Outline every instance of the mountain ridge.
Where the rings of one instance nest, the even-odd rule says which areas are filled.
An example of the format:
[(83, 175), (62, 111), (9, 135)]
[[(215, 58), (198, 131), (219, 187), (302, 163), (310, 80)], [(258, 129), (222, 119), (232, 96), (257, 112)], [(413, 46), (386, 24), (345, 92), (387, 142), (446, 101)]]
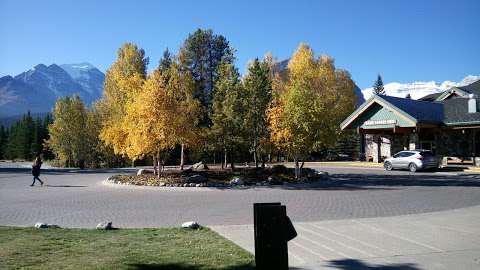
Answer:
[(29, 111), (32, 113), (43, 113), (51, 111), (57, 99), (61, 97), (78, 94), (87, 105), (89, 105), (96, 100), (101, 97), (103, 90), (103, 84), (105, 76), (101, 71), (89, 63), (84, 62), (77, 64), (61, 64), (63, 65), (52, 64), (48, 66), (44, 64), (39, 64), (30, 69), (15, 76), (7, 75), (0, 78), (0, 117), (11, 117), (17, 115), (21, 115)]

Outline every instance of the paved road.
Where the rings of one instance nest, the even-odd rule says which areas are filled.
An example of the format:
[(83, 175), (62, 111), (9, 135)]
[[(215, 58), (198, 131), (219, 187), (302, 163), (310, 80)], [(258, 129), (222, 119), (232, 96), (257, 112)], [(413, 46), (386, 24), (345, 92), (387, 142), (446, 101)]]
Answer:
[(40, 177), (45, 180), (46, 187), (29, 187), (31, 179), (29, 170), (20, 168), (14, 169), (0, 168), (0, 225), (11, 225), (30, 226), (38, 221), (58, 224), (65, 227), (93, 227), (101, 221), (112, 220), (117, 227), (143, 227), (176, 226), (185, 221), (194, 220), (206, 225), (239, 225), (252, 223), (252, 203), (278, 201), (286, 205), (288, 213), (295, 222), (301, 222), (391, 216), (431, 212), (480, 205), (480, 175), (459, 175), (440, 173), (412, 173), (400, 171), (386, 172), (380, 169), (325, 167), (321, 169), (332, 173), (332, 182), (314, 187), (305, 187), (251, 188), (244, 190), (193, 188), (174, 188), (109, 186), (102, 183), (108, 176), (118, 173), (118, 170), (102, 171), (48, 170)]

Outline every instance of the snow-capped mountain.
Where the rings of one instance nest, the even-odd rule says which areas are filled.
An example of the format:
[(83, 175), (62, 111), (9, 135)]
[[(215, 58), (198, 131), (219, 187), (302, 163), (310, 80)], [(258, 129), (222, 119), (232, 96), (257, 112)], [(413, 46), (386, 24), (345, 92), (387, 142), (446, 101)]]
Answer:
[(54, 64), (47, 66), (43, 64), (37, 65), (31, 69), (15, 76), (5, 76), (0, 78), (0, 118), (23, 114), (28, 111), (35, 113), (44, 113), (50, 111), (59, 97), (70, 96), (77, 93), (88, 106), (102, 95), (103, 89), (104, 74), (93, 66), (87, 63), (80, 64), (58, 65)]
[(60, 66), (63, 69), (78, 83), (82, 86), (84, 90), (94, 96), (101, 96), (103, 87), (103, 83), (106, 76), (99, 70), (92, 65), (88, 63), (81, 63), (79, 64), (64, 64)]
[[(414, 99), (418, 99), (425, 96), (430, 94), (439, 93), (447, 90), (453, 87), (459, 86), (463, 86), (468, 85), (478, 80), (480, 80), (480, 76), (469, 75), (465, 77), (462, 81), (458, 82), (449, 81), (445, 81), (441, 83), (436, 83), (435, 81), (425, 82), (401, 83), (395, 82), (389, 83), (384, 85), (386, 95), (398, 97), (405, 97), (409, 94)], [(367, 88), (362, 90), (361, 91), (365, 99), (371, 98), (373, 88)]]

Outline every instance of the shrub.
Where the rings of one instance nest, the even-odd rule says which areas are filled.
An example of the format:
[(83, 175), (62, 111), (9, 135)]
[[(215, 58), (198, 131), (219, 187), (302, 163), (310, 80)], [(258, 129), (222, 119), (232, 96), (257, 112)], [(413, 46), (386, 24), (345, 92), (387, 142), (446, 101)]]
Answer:
[(271, 168), (271, 172), (274, 174), (288, 174), (288, 170), (289, 171), (287, 167), (283, 165), (275, 165)]

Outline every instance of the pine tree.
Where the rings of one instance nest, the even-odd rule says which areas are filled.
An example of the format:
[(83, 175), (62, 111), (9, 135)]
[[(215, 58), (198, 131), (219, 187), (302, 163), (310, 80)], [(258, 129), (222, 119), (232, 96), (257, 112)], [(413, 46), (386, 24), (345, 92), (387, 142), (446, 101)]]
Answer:
[(2, 125), (0, 125), (0, 160), (3, 159), (5, 159), (5, 156), (6, 146), (8, 138), (8, 130)]
[(159, 62), (159, 66), (158, 69), (163, 73), (167, 71), (170, 67), (172, 64), (172, 57), (167, 47), (163, 53), (163, 55)]
[(246, 111), (245, 123), (244, 127), (246, 128), (254, 158), (255, 166), (258, 167), (258, 152), (261, 142), (266, 142), (268, 135), (268, 131), (265, 114), (268, 106), (271, 101), (272, 84), (270, 76), (270, 69), (268, 63), (259, 61), (258, 59), (255, 59), (248, 68), (248, 72), (243, 81), (246, 94), (244, 104)]
[(408, 93), (405, 98), (408, 99), (412, 99), (410, 93)]
[(375, 82), (374, 81), (373, 89), (373, 93), (377, 95), (385, 95), (385, 92), (383, 82), (381, 77), (379, 73)]
[(229, 158), (232, 170), (234, 169), (235, 156), (235, 152), (244, 141), (244, 135), (243, 122), (245, 118), (245, 111), (243, 105), (245, 94), (239, 79), (239, 74), (237, 70), (232, 64), (226, 63), (222, 63), (218, 69), (218, 78), (215, 83), (212, 110), (211, 118), (213, 124), (210, 131), (213, 137), (217, 138), (217, 144), (223, 149), (225, 158), (224, 163), (227, 164), (227, 154)]
[(30, 153), (32, 153), (34, 157), (36, 154), (40, 154), (42, 151), (42, 124), (41, 120), (38, 116), (34, 121), (33, 126), (33, 132), (31, 141), (31, 146)]
[(179, 59), (182, 67), (188, 69), (192, 74), (195, 84), (195, 90), (194, 95), (201, 103), (206, 114), (202, 119), (203, 125), (209, 125), (208, 113), (211, 109), (212, 96), (214, 84), (218, 77), (217, 69), (221, 62), (231, 64), (234, 62), (234, 50), (230, 46), (228, 41), (224, 36), (214, 34), (211, 29), (207, 30), (199, 29), (188, 36), (180, 50)]

